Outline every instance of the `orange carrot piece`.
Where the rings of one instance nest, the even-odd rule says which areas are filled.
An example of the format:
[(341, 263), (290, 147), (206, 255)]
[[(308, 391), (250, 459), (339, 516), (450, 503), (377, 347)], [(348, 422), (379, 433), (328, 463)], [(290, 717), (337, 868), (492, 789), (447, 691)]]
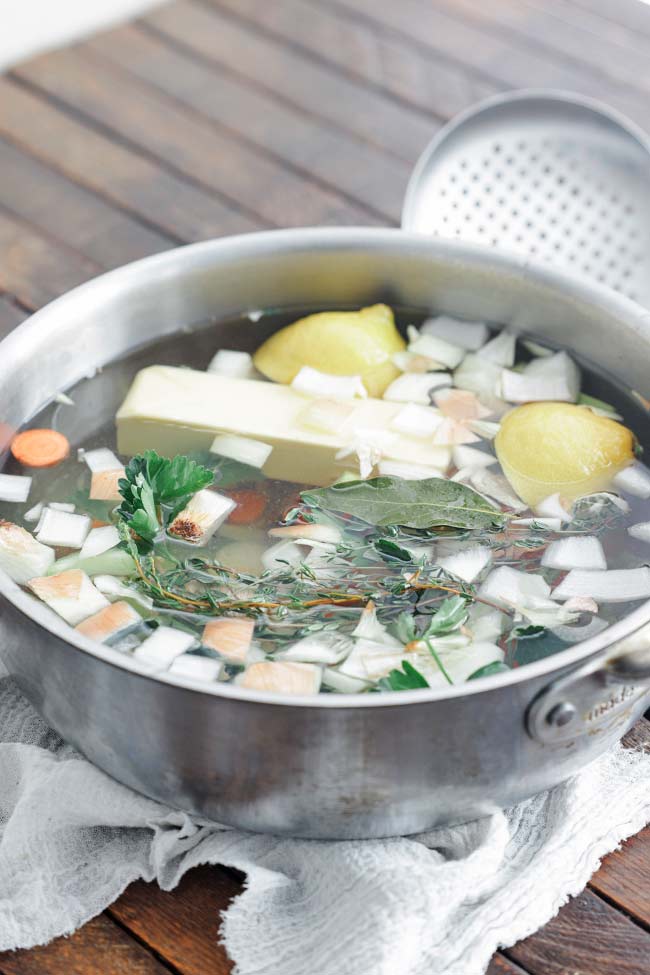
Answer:
[(67, 458), (70, 452), (70, 443), (64, 435), (54, 430), (53, 429), (30, 429), (18, 434), (13, 440), (11, 446), (11, 451), (16, 460), (24, 466), (38, 468), (55, 466)]
[(263, 493), (253, 489), (243, 488), (227, 492), (231, 498), (235, 501), (237, 506), (233, 510), (228, 519), (229, 523), (239, 525), (245, 525), (254, 523), (263, 515), (268, 503), (268, 497)]

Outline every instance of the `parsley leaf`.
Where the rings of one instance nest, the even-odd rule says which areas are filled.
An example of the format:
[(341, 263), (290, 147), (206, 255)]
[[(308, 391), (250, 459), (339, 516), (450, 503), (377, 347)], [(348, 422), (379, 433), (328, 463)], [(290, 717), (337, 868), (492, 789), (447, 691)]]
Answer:
[(407, 690), (428, 687), (430, 686), (422, 674), (406, 660), (402, 664), (402, 670), (396, 669), (391, 670), (387, 678), (382, 679), (380, 683), (385, 689), (394, 691)]
[(467, 598), (455, 595), (442, 601), (437, 611), (431, 620), (423, 636), (428, 637), (445, 635), (454, 631), (467, 619), (468, 611)]
[(183, 509), (193, 495), (211, 483), (214, 476), (212, 472), (184, 455), (178, 455), (172, 459), (161, 457), (153, 449), (133, 458), (125, 469), (125, 477), (119, 481), (118, 487), (123, 500), (118, 510), (119, 515), (137, 535), (150, 544), (161, 530), (158, 510), (161, 505), (171, 506), (168, 520), (172, 520), (179, 511)]

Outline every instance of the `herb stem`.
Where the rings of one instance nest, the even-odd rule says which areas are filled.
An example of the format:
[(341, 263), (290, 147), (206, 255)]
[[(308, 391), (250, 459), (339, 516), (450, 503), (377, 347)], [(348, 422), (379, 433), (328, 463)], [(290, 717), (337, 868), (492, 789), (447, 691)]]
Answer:
[(424, 637), (424, 641), (430, 653), (436, 662), (444, 677), (451, 686), (453, 682), (445, 668), (437, 652), (434, 648), (428, 637)]

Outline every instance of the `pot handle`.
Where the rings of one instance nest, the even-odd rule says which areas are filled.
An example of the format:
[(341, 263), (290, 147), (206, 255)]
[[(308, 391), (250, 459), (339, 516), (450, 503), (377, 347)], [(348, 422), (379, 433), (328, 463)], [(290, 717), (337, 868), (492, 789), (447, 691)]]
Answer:
[(647, 694), (650, 683), (650, 624), (646, 624), (637, 631), (607, 649), (606, 653), (599, 655), (577, 668), (564, 674), (546, 686), (531, 703), (526, 714), (526, 729), (532, 738), (542, 744), (564, 743), (585, 735), (608, 730), (617, 723), (626, 726), (639, 700)]

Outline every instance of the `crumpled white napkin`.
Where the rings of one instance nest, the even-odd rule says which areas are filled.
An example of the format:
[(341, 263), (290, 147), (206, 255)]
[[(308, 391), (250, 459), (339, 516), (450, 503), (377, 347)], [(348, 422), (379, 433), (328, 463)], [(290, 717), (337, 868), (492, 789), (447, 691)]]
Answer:
[(542, 926), (570, 896), (581, 891), (603, 856), (650, 821), (650, 756), (617, 748), (568, 783), (505, 812), (463, 826), (436, 830), (411, 839), (330, 842), (295, 840), (245, 833), (193, 818), (135, 794), (89, 764), (47, 728), (9, 678), (0, 678), (0, 949), (31, 946), (72, 931), (108, 906), (132, 880), (143, 878), (173, 889), (187, 869), (201, 863), (219, 863), (242, 869), (248, 876), (246, 889), (227, 909), (221, 934), (239, 975), (304, 975), (305, 971), (338, 975), (482, 975), (495, 948), (511, 944)]

